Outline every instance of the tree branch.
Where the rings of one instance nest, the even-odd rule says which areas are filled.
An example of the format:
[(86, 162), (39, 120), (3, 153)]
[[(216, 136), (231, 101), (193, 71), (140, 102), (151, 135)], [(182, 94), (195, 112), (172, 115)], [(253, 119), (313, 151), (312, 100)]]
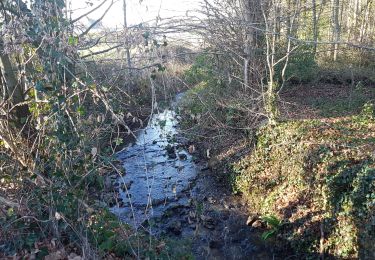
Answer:
[(114, 49), (121, 47), (124, 44), (120, 44), (115, 46), (114, 46), (104, 50), (96, 52), (93, 52), (89, 54), (85, 55), (81, 57), (82, 59), (93, 56), (101, 54), (106, 53)]
[(0, 196), (0, 204), (4, 204), (10, 207), (18, 207), (21, 206), (17, 203), (11, 201), (5, 198)]
[(103, 19), (113, 5), (115, 1), (111, 0), (111, 4), (109, 6), (105, 11), (102, 16), (89, 26), (84, 32), (79, 35), (79, 37), (83, 37), (85, 35), (94, 27)]
[(71, 21), (71, 23), (75, 23), (86, 16), (87, 16), (98, 9), (102, 6), (108, 1), (106, 0), (103, 1), (103, 2), (96, 7), (91, 10), (88, 12), (82, 15)]

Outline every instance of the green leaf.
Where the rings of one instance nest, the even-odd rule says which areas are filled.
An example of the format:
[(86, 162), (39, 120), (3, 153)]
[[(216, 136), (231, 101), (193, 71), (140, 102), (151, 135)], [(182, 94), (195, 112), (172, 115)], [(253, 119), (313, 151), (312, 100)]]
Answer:
[(78, 43), (78, 37), (74, 36), (70, 36), (68, 39), (68, 44), (72, 46), (76, 46)]
[(14, 209), (13, 208), (9, 208), (7, 211), (7, 215), (10, 217), (14, 215)]
[(20, 119), (20, 123), (23, 124), (25, 124), (27, 121), (27, 117), (21, 117)]
[(113, 247), (113, 243), (112, 239), (108, 239), (106, 240), (102, 243), (99, 246), (100, 249), (104, 251), (110, 251)]
[(275, 228), (280, 226), (281, 224), (281, 220), (280, 220), (276, 217), (272, 215), (268, 216), (265, 216), (261, 217), (262, 220), (266, 222), (270, 226)]
[(276, 229), (271, 229), (273, 230), (266, 231), (262, 234), (261, 238), (264, 240), (266, 240), (275, 235), (276, 231)]
[(85, 111), (84, 107), (80, 106), (77, 108), (77, 113), (79, 113), (79, 115), (84, 116), (85, 115)]
[(150, 32), (148, 31), (145, 32), (141, 35), (146, 39), (148, 39), (150, 35)]
[(159, 72), (162, 72), (166, 70), (166, 68), (160, 64), (155, 65), (157, 66)]
[(49, 255), (49, 252), (47, 247), (44, 247), (40, 248), (36, 255), (36, 259), (39, 260), (45, 259), (46, 256)]
[(115, 138), (114, 141), (117, 146), (121, 145), (123, 142), (122, 138)]

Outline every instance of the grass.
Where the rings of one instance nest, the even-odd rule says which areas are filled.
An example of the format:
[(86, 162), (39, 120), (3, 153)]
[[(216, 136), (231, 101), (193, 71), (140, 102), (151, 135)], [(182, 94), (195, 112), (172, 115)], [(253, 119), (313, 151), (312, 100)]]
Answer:
[(292, 120), (282, 123), (275, 127), (265, 127), (259, 131), (256, 149), (248, 156), (244, 158), (234, 165), (234, 170), (236, 174), (236, 189), (240, 190), (251, 206), (250, 210), (261, 215), (274, 215), (285, 223), (278, 231), (278, 244), (284, 248), (286, 244), (301, 256), (317, 257), (322, 252), (334, 257), (351, 259), (356, 258), (367, 259), (374, 258), (375, 228), (373, 224), (375, 205), (375, 121), (373, 117), (372, 105), (367, 104), (359, 115), (340, 118), (320, 120)]

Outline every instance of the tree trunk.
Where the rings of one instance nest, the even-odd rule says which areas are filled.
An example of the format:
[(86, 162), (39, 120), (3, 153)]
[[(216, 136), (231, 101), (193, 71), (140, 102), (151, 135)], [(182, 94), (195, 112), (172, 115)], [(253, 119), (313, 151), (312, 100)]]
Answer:
[(332, 0), (332, 33), (333, 43), (333, 60), (336, 61), (337, 61), (338, 50), (340, 38), (340, 27), (339, 20), (340, 4), (340, 0)]
[(4, 83), (6, 91), (4, 99), (8, 98), (11, 100), (12, 106), (15, 106), (15, 113), (18, 122), (23, 118), (27, 117), (29, 114), (28, 106), (22, 103), (25, 101), (23, 92), (22, 85), (17, 79), (16, 73), (13, 68), (10, 57), (3, 50), (3, 43), (0, 39), (0, 55), (1, 65), (3, 73)]
[(314, 57), (316, 56), (317, 50), (318, 32), (317, 17), (316, 4), (316, 0), (312, 0), (312, 11), (313, 33), (313, 39), (314, 43), (313, 52)]
[(255, 3), (250, 0), (242, 0), (242, 5), (243, 15), (245, 23), (244, 37), (245, 41), (244, 52), (245, 52), (244, 63), (244, 83), (245, 87), (249, 86), (250, 84), (250, 70), (251, 62), (254, 61), (255, 51), (254, 52), (255, 46), (254, 31), (253, 27), (252, 27), (255, 21), (256, 11), (260, 11), (255, 9)]
[[(126, 0), (123, 0), (123, 4), (124, 20), (124, 28), (126, 31), (128, 27), (127, 20), (127, 5)], [(131, 68), (131, 64), (130, 47), (128, 41), (126, 44), (126, 55), (128, 67)], [(129, 71), (131, 71), (130, 69)]]

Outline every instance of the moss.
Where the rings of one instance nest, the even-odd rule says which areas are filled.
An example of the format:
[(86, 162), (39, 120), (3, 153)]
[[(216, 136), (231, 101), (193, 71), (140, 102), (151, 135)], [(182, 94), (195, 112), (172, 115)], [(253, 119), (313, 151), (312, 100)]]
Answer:
[(375, 122), (369, 107), (365, 107), (364, 111), (358, 116), (321, 121), (312, 120), (284, 122), (276, 126), (269, 126), (259, 130), (256, 149), (249, 155), (234, 165), (236, 189), (240, 191), (249, 202), (252, 211), (263, 215), (272, 214), (289, 224), (279, 232), (281, 247), (286, 243), (294, 249), (297, 254), (313, 257), (319, 255), (321, 234), (324, 233), (324, 251), (331, 256), (342, 258), (369, 258), (373, 257), (375, 241), (374, 209), (375, 201), (375, 138)]

